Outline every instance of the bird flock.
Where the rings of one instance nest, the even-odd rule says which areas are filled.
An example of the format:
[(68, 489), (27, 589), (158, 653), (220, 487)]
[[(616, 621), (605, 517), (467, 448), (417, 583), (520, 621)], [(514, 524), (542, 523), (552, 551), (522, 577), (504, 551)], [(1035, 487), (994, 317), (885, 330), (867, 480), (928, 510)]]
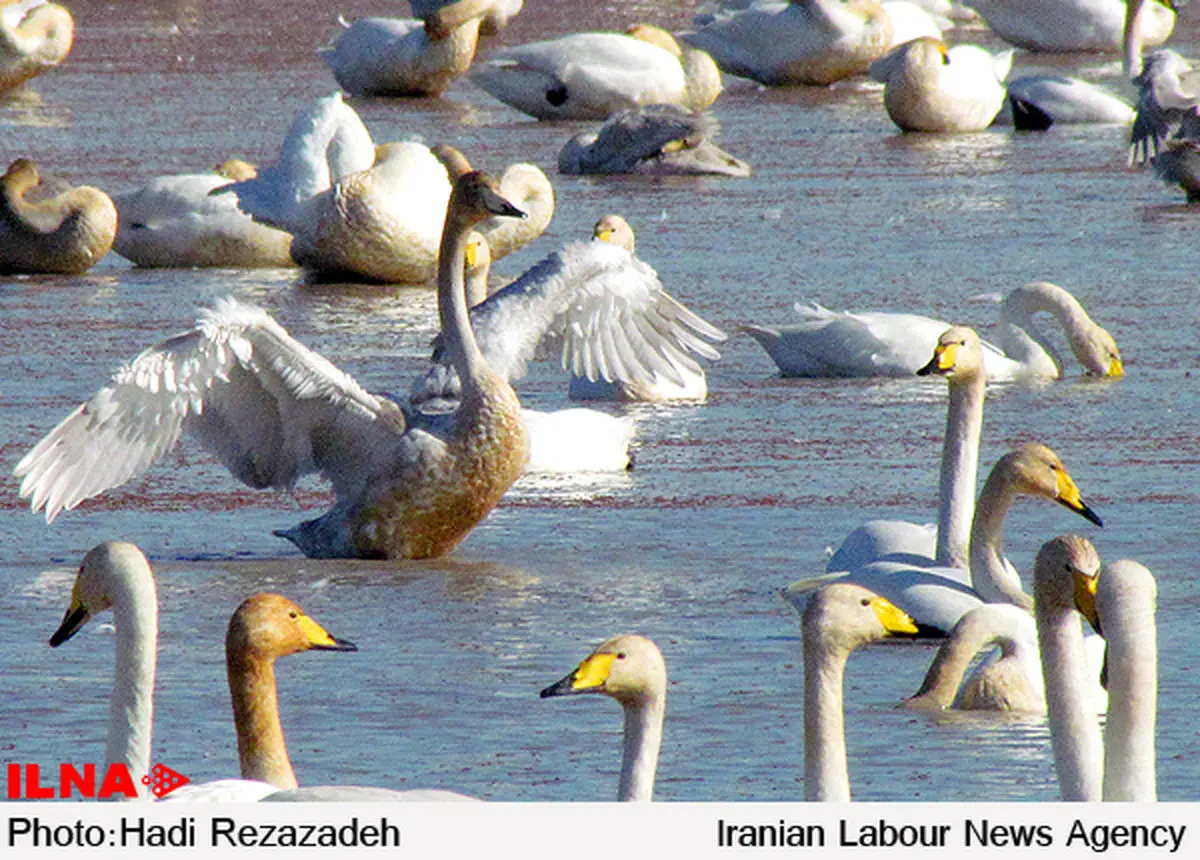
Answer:
[[(524, 472), (628, 469), (633, 422), (592, 408), (539, 413), (523, 408), (515, 386), (531, 361), (550, 357), (564, 369), (573, 400), (702, 402), (724, 332), (689, 309), (637, 255), (633, 228), (617, 213), (598, 218), (591, 236), (568, 243), (498, 290), (489, 285), (489, 265), (541, 236), (561, 202), (542, 168), (518, 162), (495, 178), (474, 169), (454, 142), (375, 141), (349, 101), (339, 92), (313, 101), (283, 135), (275, 164), (257, 167), (231, 158), (209, 173), (156, 177), (141, 188), (110, 194), (85, 185), (46, 195), (35, 160), (21, 156), (0, 177), (0, 273), (82, 273), (112, 251), (142, 267), (298, 267), (326, 279), (436, 286), (440, 332), (426, 369), (402, 396), (373, 393), (293, 337), (265, 311), (231, 297), (199, 311), (194, 327), (145, 348), (16, 464), (21, 494), (50, 521), (149, 468), (188, 435), (250, 487), (287, 489), (312, 472), (329, 481), (336, 499), (324, 515), (275, 532), (314, 558), (439, 558), (454, 551)], [(823, 573), (782, 589), (803, 617), (805, 798), (816, 801), (850, 800), (842, 679), (851, 652), (886, 637), (932, 636), (946, 640), (907, 708), (1047, 713), (1063, 799), (1154, 800), (1155, 580), (1141, 564), (1127, 560), (1103, 565), (1090, 541), (1072, 534), (1048, 539), (1025, 578), (1003, 549), (1004, 517), (1018, 495), (1047, 499), (1099, 526), (1102, 522), (1057, 454), (1044, 443), (1022, 444), (998, 459), (976, 495), (980, 435), (988, 383), (1061, 378), (1072, 368), (1038, 326), (1053, 319), (1085, 374), (1115, 382), (1126, 372), (1115, 341), (1065, 288), (1038, 281), (985, 301), (999, 306), (997, 343), (983, 342), (973, 329), (913, 313), (849, 312), (798, 302), (792, 323), (742, 325), (787, 377), (945, 377), (949, 394), (936, 527), (876, 518), (849, 533)], [(413, 18), (344, 20), (320, 56), (340, 89), (353, 98), (437, 98), (452, 86), (471, 85), (539, 121), (584, 120), (599, 124), (564, 141), (556, 167), (562, 173), (746, 177), (753, 167), (716, 145), (719, 126), (711, 111), (727, 75), (776, 86), (825, 86), (857, 75), (879, 82), (887, 115), (905, 133), (960, 133), (1007, 121), (1029, 130), (1071, 121), (1130, 124), (1130, 157), (1200, 201), (1200, 99), (1187, 84), (1188, 62), (1162, 45), (1171, 34), (1175, 13), (1157, 0), (1070, 0), (1070, 15), (1035, 0), (977, 0), (966, 9), (940, 1), (811, 0), (731, 2), (697, 15), (692, 31), (676, 34), (632, 21), (626, 32), (580, 33), (490, 51), (487, 42), (521, 12), (522, 0), (414, 1)], [(290, 765), (277, 703), (274, 660), (308, 650), (353, 651), (279, 594), (247, 598), (231, 619), (225, 649), (241, 776), (183, 788), (173, 800), (459, 800), (452, 791), (299, 785)], [(62, 646), (97, 612), (113, 609), (117, 667), (105, 760), (149, 771), (158, 621), (153, 571), (136, 545), (107, 540), (84, 557), (65, 618), (49, 644)], [(625, 719), (618, 799), (651, 800), (666, 715), (667, 669), (662, 650), (647, 638), (626, 633), (605, 641), (542, 698), (600, 691), (622, 704)], [(1014, 54), (944, 41), (958, 17), (979, 15), (1000, 38), (1025, 51), (1122, 53), (1138, 98), (1134, 106), (1077, 78), (1008, 78)], [(75, 34), (69, 13), (57, 4), (24, 0), (0, 6), (0, 91), (17, 87), (66, 59)], [(997, 652), (967, 676), (975, 655), (993, 646)]]

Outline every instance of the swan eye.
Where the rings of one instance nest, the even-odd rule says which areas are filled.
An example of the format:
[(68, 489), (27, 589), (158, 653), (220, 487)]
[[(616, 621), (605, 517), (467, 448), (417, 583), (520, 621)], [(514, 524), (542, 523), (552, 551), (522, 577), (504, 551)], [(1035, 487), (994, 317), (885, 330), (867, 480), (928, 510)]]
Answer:
[(627, 656), (626, 652), (618, 652), (616, 656), (616, 659), (620, 660), (624, 660)]
[(865, 607), (871, 606), (871, 602), (869, 598), (863, 598), (861, 601), (861, 605)]
[(289, 610), (289, 617), (292, 619), (296, 619), (300, 616), (299, 615), (295, 610), (291, 610), (290, 612)]

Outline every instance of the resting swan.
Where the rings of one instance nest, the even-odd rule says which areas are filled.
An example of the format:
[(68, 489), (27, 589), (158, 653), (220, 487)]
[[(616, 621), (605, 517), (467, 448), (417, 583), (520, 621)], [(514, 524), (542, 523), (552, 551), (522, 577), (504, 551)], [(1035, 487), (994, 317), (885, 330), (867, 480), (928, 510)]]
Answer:
[(851, 76), (865, 73), (870, 63), (886, 53), (892, 43), (892, 21), (882, 7), (872, 0), (792, 0), (786, 3), (753, 4), (749, 8), (720, 15), (696, 32), (683, 34), (681, 38), (689, 44), (708, 52), (725, 73), (749, 78), (768, 86), (804, 84), (827, 85)]
[(463, 278), (467, 233), (488, 214), (521, 214), (498, 194), (494, 180), (475, 172), (459, 178), (448, 209), (439, 265), (438, 302), (446, 356), (461, 382), (461, 405), (451, 413), (427, 418), (370, 393), (323, 358), (296, 342), (264, 312), (229, 299), (202, 313), (196, 328), (149, 349), (116, 374), (112, 382), (70, 415), (20, 462), (15, 470), (34, 511), (45, 507), (47, 519), (133, 476), (171, 448), (185, 429), (196, 433), (240, 481), (256, 487), (289, 488), (301, 475), (320, 471), (333, 485), (337, 502), (324, 516), (279, 533), (312, 557), (427, 558), (448, 554), (487, 514), (522, 471), (529, 453), (518, 401), (511, 387), (488, 365), (474, 338), (465, 301)]
[[(910, 377), (922, 366), (949, 323), (914, 314), (882, 312), (834, 312), (817, 305), (809, 307), (798, 304), (794, 307), (801, 318), (800, 323), (772, 328), (749, 325), (742, 326), (768, 353), (785, 377)], [(983, 343), (983, 362), (990, 380), (1003, 381), (1028, 377), (1058, 378), (1064, 365), (1055, 348), (1033, 323), (1036, 313), (1049, 312), (1062, 328), (1075, 357), (1092, 376), (1121, 377), (1124, 371), (1118, 348), (1110, 334), (1092, 320), (1080, 304), (1067, 290), (1044, 281), (1016, 288), (1003, 299), (997, 335), (998, 345)]]
[(236, 199), (228, 195), (213, 195), (212, 190), (253, 177), (258, 173), (252, 165), (231, 158), (211, 172), (157, 177), (138, 189), (111, 195), (119, 216), (113, 248), (121, 256), (142, 267), (229, 267), (234, 268), (291, 267), (295, 265), (290, 253), (292, 238), (287, 232), (256, 222), (238, 207)]
[(25, 196), (42, 181), (33, 160), (21, 158), (13, 161), (0, 179), (0, 274), (81, 274), (99, 262), (110, 251), (117, 229), (117, 208), (105, 193), (91, 186), (76, 186), (36, 202), (28, 201)]
[(74, 22), (69, 11), (62, 6), (42, 0), (23, 0), (19, 2), (9, 2), (0, 7), (0, 94), (8, 91), (56, 66), (66, 58), (72, 48)]
[(455, 80), (468, 71), (475, 56), (482, 20), (494, 0), (458, 0), (413, 19), (369, 17), (346, 24), (332, 46), (317, 51), (340, 85), (352, 96), (392, 96), (435, 97), (441, 95)]
[(890, 118), (901, 130), (919, 132), (968, 132), (984, 130), (991, 124), (1005, 104), (1006, 94), (1004, 82), (1010, 70), (1013, 51), (1007, 51), (994, 55), (979, 46), (960, 44), (949, 49), (941, 40), (923, 37), (902, 44), (870, 65), (871, 77), (884, 84), (884, 106)]
[[(273, 665), (276, 658), (312, 649), (354, 651), (353, 644), (334, 638), (285, 597), (260, 593), (244, 602), (231, 619), (226, 644), (228, 674), (243, 778), (180, 787), (169, 795), (174, 800), (254, 800), (296, 782), (287, 754), (279, 721)], [(158, 612), (155, 582), (148, 561), (134, 544), (111, 540), (92, 549), (83, 559), (66, 615), (49, 642), (55, 648), (73, 637), (93, 615), (111, 607), (115, 615), (116, 665), (104, 764), (124, 763), (141, 792), (141, 777), (149, 773), (157, 650)]]
[(1055, 125), (1072, 124), (1130, 124), (1136, 116), (1131, 105), (1122, 99), (1100, 87), (1078, 78), (1062, 75), (1028, 75), (1007, 81), (1007, 103), (995, 120), (995, 125), (1013, 125), (1017, 130), (1044, 131)]
[(625, 33), (581, 33), (499, 50), (472, 71), (471, 80), (501, 102), (538, 119), (580, 119), (603, 120), (616, 111), (646, 104), (670, 103), (701, 111), (713, 103), (721, 91), (721, 75), (711, 57), (699, 50), (681, 48), (672, 36), (661, 29), (639, 25)]
[(861, 587), (846, 583), (832, 583), (816, 592), (803, 614), (804, 689), (805, 799), (809, 801), (846, 802), (851, 800), (844, 721), (843, 683), (846, 663), (854, 649), (896, 634), (912, 634), (918, 631), (911, 618), (889, 602)]
[(571, 137), (558, 154), (558, 170), (565, 174), (615, 174), (638, 173), (656, 175), (723, 175), (741, 177), (750, 176), (750, 166), (726, 152), (714, 142), (719, 126), (715, 119), (707, 114), (693, 112), (679, 106), (663, 104), (637, 107), (613, 113), (597, 131), (581, 132)]
[[(503, 31), (523, 7), (523, 0), (490, 0), (483, 13), (480, 31), (481, 35), (495, 35)], [(419, 18), (424, 18), (440, 9), (458, 0), (411, 0), (410, 4), (414, 15)]]
[[(969, 5), (979, 13), (997, 36), (1015, 46), (1036, 52), (1102, 52), (1115, 53), (1121, 46), (1126, 10), (1124, 0), (1057, 0), (1052, 5), (1040, 0), (971, 0)], [(1175, 14), (1166, 4), (1154, 0), (1137, 30), (1143, 43), (1156, 45), (1166, 40), (1174, 27)]]
[(626, 634), (607, 639), (569, 675), (541, 691), (541, 698), (584, 693), (603, 693), (617, 700), (624, 709), (623, 753), (617, 801), (648, 802), (652, 800), (666, 705), (667, 677), (665, 662), (657, 645), (645, 636)]

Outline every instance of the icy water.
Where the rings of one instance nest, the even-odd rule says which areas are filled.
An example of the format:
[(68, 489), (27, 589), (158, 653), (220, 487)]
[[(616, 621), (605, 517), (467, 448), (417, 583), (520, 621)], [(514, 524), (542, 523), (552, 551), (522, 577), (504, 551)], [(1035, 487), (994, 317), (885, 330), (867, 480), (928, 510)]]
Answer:
[[(639, 233), (639, 251), (679, 299), (730, 333), (704, 405), (611, 407), (637, 418), (637, 468), (629, 474), (572, 480), (522, 480), (451, 558), (429, 564), (307, 561), (269, 532), (322, 511), (330, 499), (315, 481), (291, 496), (246, 490), (196, 446), (183, 445), (143, 477), (45, 525), (18, 498), (14, 479), (0, 478), (0, 737), (5, 761), (49, 763), (100, 759), (112, 668), (112, 628), (95, 621), (62, 649), (48, 649), (81, 554), (101, 540), (122, 537), (142, 545), (156, 568), (162, 612), (154, 758), (197, 780), (235, 775), (237, 764), (222, 654), (225, 623), (241, 599), (260, 589), (286, 593), (360, 652), (300, 654), (279, 664), (279, 686), (291, 755), (301, 782), (441, 786), (497, 800), (611, 799), (619, 763), (620, 708), (605, 698), (539, 701), (538, 690), (566, 674), (603, 637), (641, 631), (661, 644), (672, 676), (657, 798), (664, 800), (793, 800), (803, 797), (800, 619), (777, 590), (823, 568), (826, 549), (867, 517), (933, 518), (946, 393), (942, 381), (785, 381), (738, 324), (786, 322), (797, 299), (839, 308), (908, 310), (975, 325), (986, 334), (996, 309), (968, 298), (1046, 279), (1071, 289), (1120, 342), (1129, 375), (1118, 382), (1083, 381), (1076, 365), (1062, 382), (990, 391), (982, 445), (984, 470), (1015, 443), (1036, 438), (1055, 447), (1106, 524), (1102, 531), (1044, 501), (1019, 502), (1007, 524), (1008, 555), (1027, 571), (1040, 543), (1069, 529), (1092, 537), (1104, 558), (1138, 558), (1158, 575), (1160, 628), (1159, 785), (1163, 800), (1195, 799), (1198, 589), (1195, 583), (1198, 437), (1197, 260), (1200, 214), (1182, 205), (1180, 194), (1125, 166), (1124, 128), (1060, 128), (1038, 136), (998, 131), (952, 137), (898, 135), (870, 84), (770, 92), (733, 78), (715, 108), (727, 149), (755, 166), (753, 178), (728, 181), (558, 177), (556, 151), (581, 126), (537, 124), (460, 81), (437, 102), (354, 101), (376, 140), (451, 141), (489, 171), (519, 159), (539, 163), (555, 180), (559, 209), (547, 235), (496, 269), (511, 278), (610, 211), (624, 214)], [(315, 13), (311, 3), (74, 3), (78, 42), (67, 64), (0, 105), (0, 142), (8, 160), (28, 154), (54, 177), (120, 191), (160, 174), (203, 170), (234, 154), (270, 164), (295, 112), (336, 86), (313, 52), (334, 30), (334, 15), (395, 14), (395, 3), (348, 2)], [(195, 308), (229, 293), (264, 305), (296, 336), (376, 390), (403, 390), (424, 359), (436, 316), (432, 289), (305, 284), (296, 271), (145, 271), (111, 256), (87, 276), (0, 279), (0, 475), (123, 360), (192, 322)], [(853, 655), (846, 685), (850, 765), (855, 797), (865, 800), (1051, 800), (1058, 797), (1044, 719), (928, 718), (893, 708), (917, 688), (934, 650), (925, 644), (875, 647)], [(501, 40), (510, 43), (646, 20), (682, 30), (688, 4), (532, 2)], [(540, 366), (518, 387), (524, 402), (550, 408), (566, 405), (566, 379)], [(1049, 63), (1119, 87), (1115, 60), (1067, 56)], [(1196, 52), (1200, 14), (1188, 6), (1175, 45)]]

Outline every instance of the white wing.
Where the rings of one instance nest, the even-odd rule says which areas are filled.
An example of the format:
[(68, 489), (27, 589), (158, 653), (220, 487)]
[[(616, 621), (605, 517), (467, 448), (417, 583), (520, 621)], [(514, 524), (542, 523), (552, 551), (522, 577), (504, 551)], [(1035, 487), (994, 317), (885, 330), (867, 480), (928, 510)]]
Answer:
[(395, 439), (404, 431), (405, 421), (396, 404), (366, 392), (352, 378), (298, 342), (262, 310), (227, 298), (201, 313), (195, 328), (150, 348), (116, 372), (111, 382), (68, 416), (20, 461), (13, 473), (22, 478), (21, 496), (30, 498), (33, 511), (45, 508), (47, 520), (141, 472), (175, 445), (184, 429), (196, 434), (241, 481), (252, 487), (288, 488), (304, 473), (322, 472), (341, 495), (375, 470), (365, 460), (395, 451)]

